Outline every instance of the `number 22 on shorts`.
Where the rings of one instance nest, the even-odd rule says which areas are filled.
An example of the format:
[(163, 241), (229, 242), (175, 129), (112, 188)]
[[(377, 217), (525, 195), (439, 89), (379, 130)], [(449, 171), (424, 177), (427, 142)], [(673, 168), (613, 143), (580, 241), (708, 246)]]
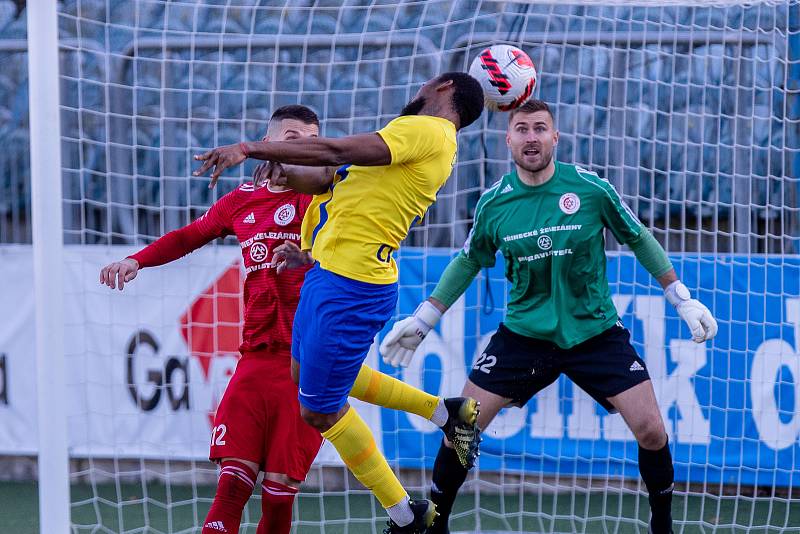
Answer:
[(478, 358), (473, 367), (474, 370), (478, 370), (487, 374), (491, 373), (491, 368), (496, 364), (497, 360), (495, 356), (482, 353)]

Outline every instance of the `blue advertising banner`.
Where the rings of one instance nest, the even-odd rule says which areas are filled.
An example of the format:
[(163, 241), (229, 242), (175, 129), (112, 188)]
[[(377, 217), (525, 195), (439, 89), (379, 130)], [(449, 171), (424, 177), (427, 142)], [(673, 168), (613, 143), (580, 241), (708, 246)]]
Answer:
[[(630, 254), (609, 256), (608, 271), (614, 302), (639, 354), (646, 360), (672, 444), (677, 480), (713, 483), (800, 486), (800, 257), (679, 255), (671, 258), (683, 282), (711, 309), (720, 326), (715, 340), (697, 345), (673, 308), (665, 301), (660, 287)], [(564, 377), (535, 396), (524, 408), (503, 410), (484, 434), (480, 469), (638, 478), (636, 442), (619, 415), (611, 415)], [(436, 331), (429, 334), (409, 367), (399, 371), (380, 362), (382, 370), (435, 394), (456, 395), (502, 318), (506, 293), (502, 261), (478, 279), (444, 317)], [(442, 436), (427, 420), (383, 409), (383, 445), (388, 458), (405, 467), (431, 467)], [(431, 291), (451, 256), (450, 250), (403, 250), (400, 259), (400, 315), (407, 316)]]

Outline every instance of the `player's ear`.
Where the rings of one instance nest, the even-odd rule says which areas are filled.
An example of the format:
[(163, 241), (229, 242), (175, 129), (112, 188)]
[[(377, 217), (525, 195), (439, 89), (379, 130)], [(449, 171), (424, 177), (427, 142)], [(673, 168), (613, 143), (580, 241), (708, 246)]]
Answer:
[(452, 79), (448, 79), (439, 83), (436, 87), (437, 92), (445, 90), (453, 86), (454, 82)]
[(510, 135), (508, 132), (506, 135), (506, 141), (507, 147), (511, 148), (511, 142)]
[(553, 137), (554, 141), (554, 145), (555, 147), (558, 143), (559, 137), (559, 132), (560, 131), (556, 130)]

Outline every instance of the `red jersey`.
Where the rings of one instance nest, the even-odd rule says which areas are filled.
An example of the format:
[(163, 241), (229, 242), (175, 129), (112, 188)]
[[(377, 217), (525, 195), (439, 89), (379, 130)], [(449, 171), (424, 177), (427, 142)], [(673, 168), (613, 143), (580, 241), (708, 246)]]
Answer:
[(167, 234), (130, 257), (139, 262), (140, 268), (162, 265), (181, 257), (217, 238), (235, 234), (240, 244), (246, 276), (244, 286), (244, 323), (240, 352), (253, 352), (268, 348), (289, 353), (291, 346), (293, 321), (303, 280), (308, 267), (286, 270), (279, 276), (271, 265), (274, 248), (288, 240), (300, 245), (301, 223), (313, 196), (290, 190), (275, 192), (264, 186), (254, 188), (253, 183), (246, 183), (222, 197), (201, 217), (189, 225)]

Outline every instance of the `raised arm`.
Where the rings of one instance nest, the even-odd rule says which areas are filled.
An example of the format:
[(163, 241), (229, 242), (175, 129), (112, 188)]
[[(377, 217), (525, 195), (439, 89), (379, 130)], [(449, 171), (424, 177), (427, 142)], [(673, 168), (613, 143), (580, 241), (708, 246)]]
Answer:
[(211, 169), (210, 187), (214, 186), (221, 173), (226, 169), (241, 164), (247, 157), (284, 164), (323, 167), (337, 167), (349, 163), (357, 165), (370, 166), (389, 165), (393, 159), (389, 148), (378, 133), (367, 133), (338, 138), (304, 138), (285, 141), (267, 141), (245, 142), (216, 148), (204, 154), (195, 156), (196, 161), (204, 161), (200, 168), (194, 172), (194, 176), (199, 176)]

